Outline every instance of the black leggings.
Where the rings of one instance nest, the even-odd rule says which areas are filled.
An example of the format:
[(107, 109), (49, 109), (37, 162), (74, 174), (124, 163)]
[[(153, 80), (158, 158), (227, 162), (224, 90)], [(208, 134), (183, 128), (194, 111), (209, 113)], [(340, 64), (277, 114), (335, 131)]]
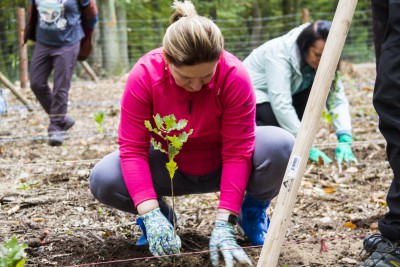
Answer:
[[(280, 126), (277, 120), (269, 102), (258, 104), (256, 106), (256, 122), (257, 126), (261, 126), (265, 125), (276, 126), (280, 127)], [(303, 91), (292, 96), (292, 102), (298, 117), (301, 120), (303, 116), (308, 99), (311, 91), (311, 86), (309, 88)]]

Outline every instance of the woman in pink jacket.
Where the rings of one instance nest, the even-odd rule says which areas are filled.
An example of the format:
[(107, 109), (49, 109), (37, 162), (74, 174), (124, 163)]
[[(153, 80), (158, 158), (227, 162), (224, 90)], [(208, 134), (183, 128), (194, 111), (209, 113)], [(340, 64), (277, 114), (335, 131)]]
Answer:
[(220, 200), (216, 212), (216, 219), (210, 241), (212, 265), (218, 265), (218, 249), (235, 248), (222, 251), (227, 265), (232, 264), (233, 260), (250, 263), (249, 258), (236, 242), (234, 235), (236, 220), (252, 244), (261, 245), (269, 225), (266, 211), (272, 198), (278, 194), (294, 141), (292, 135), (280, 128), (271, 126), (255, 127), (255, 98), (249, 77), (240, 60), (223, 49), (223, 37), (218, 27), (209, 19), (198, 15), (191, 2), (174, 1), (173, 7), (175, 11), (163, 40), (163, 47), (151, 51), (138, 60), (130, 73), (121, 102), (121, 117), (119, 129), (119, 150), (105, 157), (94, 168), (90, 177), (90, 190), (100, 202), (124, 211), (140, 215), (138, 221), (144, 233), (138, 244), (148, 243), (150, 251), (155, 255), (177, 254), (181, 246), (179, 236), (174, 236), (171, 222), (174, 214), (161, 197), (171, 195), (170, 177), (165, 167), (167, 156), (151, 146), (150, 141), (152, 135), (144, 125), (145, 119), (154, 123), (152, 116), (158, 113), (162, 116), (174, 114), (177, 120), (184, 119), (188, 121), (185, 131), (194, 130), (175, 159), (179, 167), (174, 177), (174, 195), (197, 194), (220, 191)]

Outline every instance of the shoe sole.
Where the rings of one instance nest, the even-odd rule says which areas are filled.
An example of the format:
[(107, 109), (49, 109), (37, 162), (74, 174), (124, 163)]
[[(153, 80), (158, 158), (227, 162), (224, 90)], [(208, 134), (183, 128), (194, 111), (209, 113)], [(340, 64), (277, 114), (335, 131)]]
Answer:
[(51, 141), (50, 139), (49, 144), (49, 145), (54, 146), (61, 146), (62, 144), (62, 142), (56, 141)]
[(69, 130), (70, 128), (74, 126), (75, 122), (75, 120), (71, 119), (73, 120), (68, 123), (66, 123), (65, 127), (65, 131)]

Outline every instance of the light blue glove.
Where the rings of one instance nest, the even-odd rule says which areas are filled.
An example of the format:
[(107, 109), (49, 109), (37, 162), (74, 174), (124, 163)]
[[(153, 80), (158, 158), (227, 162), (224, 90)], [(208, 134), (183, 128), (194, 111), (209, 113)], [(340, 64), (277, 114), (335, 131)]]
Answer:
[(213, 266), (219, 266), (219, 255), (218, 250), (220, 250), (224, 258), (225, 264), (226, 267), (234, 267), (234, 260), (242, 264), (246, 264), (249, 266), (253, 266), (250, 260), (242, 248), (238, 245), (234, 236), (234, 232), (233, 225), (225, 221), (221, 221), (217, 220), (214, 227), (209, 244), (210, 250), (211, 250), (210, 254), (211, 260)]
[(328, 164), (332, 162), (332, 161), (325, 153), (313, 146), (312, 147), (310, 151), (309, 158), (309, 159), (314, 162), (318, 163), (319, 161), (319, 156), (322, 159), (324, 164)]
[(335, 157), (338, 163), (341, 164), (343, 160), (348, 163), (352, 161), (356, 163), (358, 162), (352, 151), (351, 147), (352, 137), (347, 134), (343, 134), (338, 137), (339, 142), (335, 150)]
[(178, 235), (174, 235), (174, 229), (171, 223), (167, 219), (161, 212), (160, 208), (157, 208), (141, 216), (141, 218), (144, 222), (147, 234), (147, 238), (149, 245), (149, 249), (152, 254), (156, 256), (159, 256), (171, 254), (176, 254), (180, 253), (181, 241)]

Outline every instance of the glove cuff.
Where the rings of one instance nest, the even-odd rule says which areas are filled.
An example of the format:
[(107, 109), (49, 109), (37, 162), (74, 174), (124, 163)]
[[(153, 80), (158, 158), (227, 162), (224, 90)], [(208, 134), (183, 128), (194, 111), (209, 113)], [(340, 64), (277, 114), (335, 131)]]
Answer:
[(343, 134), (338, 137), (338, 141), (341, 143), (351, 143), (353, 140), (351, 135), (345, 134)]
[(214, 221), (214, 229), (217, 228), (221, 228), (229, 230), (233, 235), (234, 232), (234, 225), (233, 225), (230, 223), (226, 221), (218, 220), (218, 219)]
[(160, 215), (163, 216), (161, 212), (160, 208), (157, 208), (153, 210), (144, 214), (141, 216), (139, 217), (144, 221), (146, 221), (152, 218), (160, 216)]
[(233, 225), (236, 225), (237, 223), (238, 216), (237, 218), (237, 216), (230, 213), (218, 213), (216, 216), (216, 220), (220, 221), (224, 221), (228, 222)]

